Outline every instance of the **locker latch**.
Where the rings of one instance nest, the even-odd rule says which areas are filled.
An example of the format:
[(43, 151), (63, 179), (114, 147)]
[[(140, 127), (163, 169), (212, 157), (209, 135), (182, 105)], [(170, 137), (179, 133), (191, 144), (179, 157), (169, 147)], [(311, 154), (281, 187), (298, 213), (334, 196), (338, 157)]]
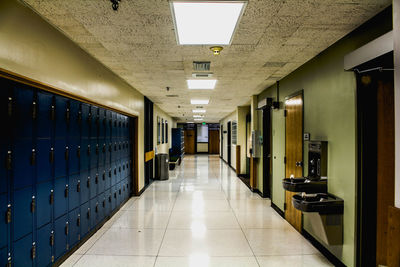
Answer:
[(81, 189), (80, 184), (80, 180), (78, 180), (77, 188), (77, 192), (80, 192), (80, 187)]
[(32, 245), (31, 252), (31, 258), (34, 259), (36, 258), (36, 244), (35, 241)]
[(103, 200), (102, 205), (104, 209), (105, 206), (105, 200)]
[(69, 149), (68, 145), (65, 149), (65, 160), (68, 161), (69, 157)]
[(87, 153), (90, 157), (90, 151), (91, 153), (90, 149), (91, 151), (90, 145), (88, 145), (87, 149)]
[(104, 170), (103, 173), (102, 178), (104, 182), (106, 174)]
[(66, 222), (65, 231), (65, 235), (69, 235), (69, 222)]
[(117, 193), (115, 191), (114, 193), (114, 198), (118, 197), (117, 196)]
[(11, 257), (8, 257), (7, 267), (12, 267), (12, 264)]
[(100, 154), (99, 153), (99, 146), (100, 145), (96, 144), (96, 155)]
[(112, 173), (111, 168), (109, 171), (109, 176), (111, 179)]
[(102, 152), (105, 153), (106, 151), (106, 144), (103, 144), (103, 147)]
[(99, 210), (98, 206), (98, 203), (96, 203), (95, 213), (96, 212), (97, 214)]
[(54, 246), (54, 231), (51, 231), (50, 240), (50, 246)]
[(108, 199), (109, 203), (111, 203), (111, 194)]
[(114, 175), (118, 174), (117, 173), (117, 169), (115, 168), (114, 168)]
[(80, 214), (78, 214), (77, 222), (77, 226), (80, 226)]
[(80, 146), (78, 146), (77, 151), (77, 157), (80, 158)]
[(31, 165), (35, 165), (36, 161), (36, 153), (35, 149), (32, 149), (31, 157), (30, 161)]
[(12, 97), (9, 97), (8, 100), (8, 116), (11, 117), (12, 115)]
[(119, 166), (119, 172), (121, 172), (121, 166)]
[(50, 204), (53, 205), (54, 201), (54, 192), (52, 189), (50, 192)]
[(87, 215), (88, 220), (90, 217), (90, 208), (88, 208)]
[(7, 153), (6, 160), (6, 168), (7, 170), (11, 170), (12, 168), (12, 151), (8, 151)]
[(121, 189), (119, 189), (119, 195), (121, 195)]
[(80, 110), (78, 113), (78, 123), (81, 124), (82, 120), (82, 113)]
[(34, 213), (35, 211), (36, 205), (36, 201), (35, 196), (32, 196), (31, 207), (31, 212)]
[(32, 105), (32, 119), (36, 119), (37, 115), (37, 107), (36, 102), (33, 102)]
[(95, 180), (95, 184), (98, 184), (98, 174), (96, 174)]
[(92, 118), (92, 114), (90, 113), (89, 113), (87, 118), (87, 122), (90, 123)]
[(65, 195), (64, 193), (65, 198), (67, 198), (69, 194), (69, 185), (67, 184), (65, 188), (65, 193), (64, 191)]
[(68, 107), (66, 110), (66, 114), (65, 115), (67, 123), (69, 123), (70, 119), (70, 110)]
[(90, 185), (90, 177), (88, 177), (87, 182), (87, 186), (89, 189)]
[(50, 151), (49, 160), (51, 164), (54, 163), (54, 148), (51, 148)]
[(51, 114), (50, 118), (53, 122), (55, 119), (55, 107), (53, 104), (51, 107)]
[(123, 187), (123, 191), (125, 192), (125, 184)]
[(112, 146), (113, 145), (109, 144), (109, 149), (108, 149), (110, 153), (112, 150)]
[(11, 214), (12, 216), (11, 209), (11, 204), (8, 204), (7, 210), (6, 213), (6, 222), (7, 224), (11, 223), (12, 218)]

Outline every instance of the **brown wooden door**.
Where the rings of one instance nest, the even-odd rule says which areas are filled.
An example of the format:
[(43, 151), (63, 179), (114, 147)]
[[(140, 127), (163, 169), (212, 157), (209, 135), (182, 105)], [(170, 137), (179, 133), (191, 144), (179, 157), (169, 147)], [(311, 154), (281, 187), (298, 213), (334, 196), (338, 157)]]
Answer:
[[(303, 131), (303, 96), (300, 94), (286, 100), (285, 104), (287, 112), (286, 119), (286, 177), (292, 177), (299, 178), (303, 176), (303, 145), (302, 141)], [(292, 196), (297, 193), (285, 191), (285, 201), (286, 205), (285, 216), (286, 220), (296, 228), (300, 233), (302, 228), (302, 216), (301, 212), (293, 207), (292, 202)]]
[(219, 154), (219, 130), (210, 130), (209, 133), (209, 154)]
[(195, 130), (185, 130), (184, 133), (185, 152), (187, 154), (195, 154)]

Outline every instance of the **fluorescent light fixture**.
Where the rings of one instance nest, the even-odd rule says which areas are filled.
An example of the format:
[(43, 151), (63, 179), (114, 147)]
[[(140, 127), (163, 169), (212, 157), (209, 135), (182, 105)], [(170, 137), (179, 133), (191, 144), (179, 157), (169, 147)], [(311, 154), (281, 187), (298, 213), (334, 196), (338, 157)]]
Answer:
[(187, 80), (188, 88), (191, 89), (214, 89), (216, 85), (217, 80)]
[(196, 109), (191, 111), (194, 113), (204, 113), (207, 111), (205, 110), (200, 109)]
[(203, 121), (203, 118), (195, 118), (197, 119), (193, 119), (196, 121)]
[(192, 99), (191, 100), (191, 104), (208, 104), (209, 102), (208, 98), (207, 100)]
[(194, 123), (192, 122), (185, 122), (188, 123)]
[(201, 115), (193, 115), (194, 118), (203, 118), (205, 116)]
[(228, 45), (232, 43), (233, 36), (248, 1), (223, 1), (225, 0), (206, 1), (170, 0), (170, 4), (175, 26), (175, 30), (178, 44), (183, 45)]

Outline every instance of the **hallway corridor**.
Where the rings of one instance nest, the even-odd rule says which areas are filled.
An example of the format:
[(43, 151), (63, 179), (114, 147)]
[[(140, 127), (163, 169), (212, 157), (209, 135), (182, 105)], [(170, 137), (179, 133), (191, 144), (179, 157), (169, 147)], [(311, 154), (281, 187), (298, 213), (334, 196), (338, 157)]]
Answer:
[(158, 267), (165, 266), (177, 267), (182, 266), (248, 267), (259, 266), (331, 266), (327, 260), (305, 239), (270, 207), (270, 202), (253, 193), (237, 178), (235, 173), (217, 156), (198, 155), (200, 156), (186, 156), (182, 164), (175, 170), (170, 172), (170, 179), (166, 181), (156, 181), (138, 198), (132, 198), (93, 236), (74, 253), (62, 266), (154, 266)]

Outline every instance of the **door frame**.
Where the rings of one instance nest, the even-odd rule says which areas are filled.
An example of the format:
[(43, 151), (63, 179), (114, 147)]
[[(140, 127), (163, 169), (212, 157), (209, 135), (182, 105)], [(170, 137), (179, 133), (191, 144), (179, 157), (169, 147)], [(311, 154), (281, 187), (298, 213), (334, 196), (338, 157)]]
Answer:
[(231, 123), (233, 122), (229, 121), (227, 124), (227, 129), (228, 127), (227, 132), (227, 159), (228, 159), (227, 161), (229, 166), (231, 166), (231, 153), (232, 155), (231, 150)]
[(272, 198), (272, 189), (271, 191), (272, 186), (271, 171), (270, 173), (271, 167), (272, 148), (271, 139), (272, 123), (271, 112), (271, 108), (272, 107), (268, 106), (262, 109), (263, 119), (263, 176), (263, 192), (262, 196), (265, 198)]
[(223, 140), (224, 140), (223, 136), (224, 134), (223, 129), (223, 125), (224, 124), (220, 125), (220, 136), (221, 134), (220, 143), (220, 158), (224, 159), (223, 158)]

